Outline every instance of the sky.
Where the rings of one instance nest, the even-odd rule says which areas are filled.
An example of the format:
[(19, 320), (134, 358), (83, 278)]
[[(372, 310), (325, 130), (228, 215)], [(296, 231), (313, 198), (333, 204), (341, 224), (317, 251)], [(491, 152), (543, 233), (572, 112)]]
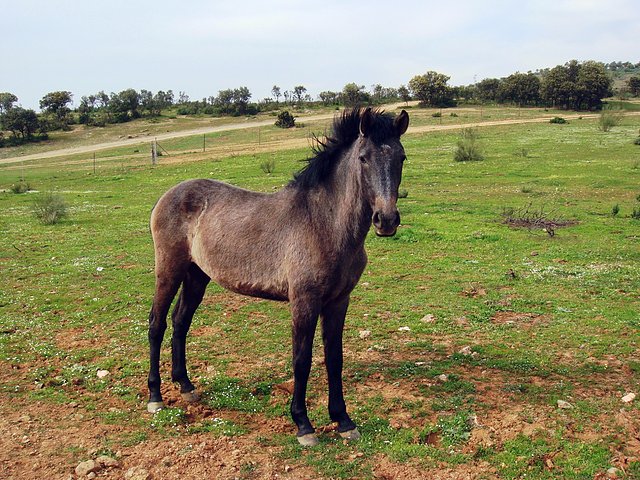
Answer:
[(339, 91), (351, 81), (370, 89), (376, 83), (390, 88), (406, 84), (412, 77), (433, 70), (450, 76), (449, 85), (467, 85), (479, 80), (555, 66), (571, 60), (623, 61), (640, 62), (640, 18), (637, 0), (560, 0), (520, 1), (424, 0), (384, 1), (326, 0), (309, 2), (304, 0), (240, 0), (236, 1), (198, 0), (0, 0), (2, 40), (0, 44), (0, 92), (13, 92), (23, 107), (39, 109), (39, 101), (48, 91), (71, 90), (76, 107), (83, 95), (134, 89), (185, 91), (193, 100), (216, 95), (220, 90), (247, 86), (254, 102), (269, 96), (275, 84), (285, 91), (302, 84), (313, 98), (325, 90)]

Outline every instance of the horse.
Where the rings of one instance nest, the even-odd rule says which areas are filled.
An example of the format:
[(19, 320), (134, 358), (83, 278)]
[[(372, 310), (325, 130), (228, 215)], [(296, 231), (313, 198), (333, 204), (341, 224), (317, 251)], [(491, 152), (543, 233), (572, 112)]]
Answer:
[(367, 264), (364, 242), (372, 223), (377, 236), (394, 236), (400, 223), (397, 200), (405, 154), (400, 138), (408, 129), (409, 117), (404, 109), (396, 116), (379, 110), (354, 108), (337, 115), (333, 121), (332, 132), (321, 140), (317, 138), (306, 164), (284, 188), (272, 193), (253, 192), (211, 179), (186, 180), (165, 192), (153, 208), (150, 223), (155, 255), (155, 290), (149, 320), (150, 369), (148, 377), (149, 399), (146, 409), (153, 414), (163, 407), (159, 366), (160, 349), (167, 325), (167, 314), (181, 285), (180, 293), (172, 314), (172, 381), (179, 384), (182, 397), (186, 402), (197, 402), (200, 396), (189, 378), (186, 367), (185, 344), (194, 313), (202, 300), (208, 283), (212, 280), (224, 288), (244, 295), (289, 302), (292, 320), (292, 355), (294, 383), (290, 412), (297, 429), (297, 440), (304, 446), (317, 445), (319, 441), (307, 414), (306, 393), (312, 358), (312, 346), (317, 324), (320, 317), (328, 384), (328, 412), (341, 437), (348, 440), (361, 438), (357, 427), (348, 415), (343, 394), (343, 330), (350, 296)]

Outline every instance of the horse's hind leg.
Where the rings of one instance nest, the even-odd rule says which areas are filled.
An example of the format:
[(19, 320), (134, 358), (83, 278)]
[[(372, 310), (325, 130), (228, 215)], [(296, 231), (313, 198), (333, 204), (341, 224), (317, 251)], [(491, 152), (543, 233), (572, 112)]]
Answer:
[(175, 296), (184, 275), (184, 271), (180, 269), (157, 269), (156, 280), (156, 285), (152, 308), (149, 317), (149, 325), (148, 336), (150, 348), (150, 366), (148, 378), (148, 386), (150, 394), (147, 409), (150, 413), (154, 413), (163, 407), (163, 402), (160, 389), (161, 383), (161, 379), (159, 370), (160, 352), (162, 342), (167, 325), (166, 318), (172, 301)]
[(197, 401), (199, 398), (194, 386), (188, 377), (186, 365), (186, 337), (191, 324), (194, 313), (201, 302), (210, 279), (198, 266), (192, 263), (189, 268), (185, 277), (180, 295), (172, 314), (173, 333), (172, 338), (172, 380), (179, 383), (182, 396), (185, 400), (190, 402)]

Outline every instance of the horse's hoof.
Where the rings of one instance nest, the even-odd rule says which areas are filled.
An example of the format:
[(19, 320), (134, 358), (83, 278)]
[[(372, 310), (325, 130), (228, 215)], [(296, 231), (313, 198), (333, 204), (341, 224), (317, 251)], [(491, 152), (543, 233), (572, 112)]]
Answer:
[(354, 429), (343, 432), (339, 432), (340, 437), (348, 441), (354, 441), (358, 440), (362, 437), (361, 436), (357, 428), (354, 428)]
[(194, 389), (191, 392), (187, 392), (181, 393), (183, 400), (189, 403), (195, 403), (199, 401), (201, 397), (198, 391)]
[(301, 445), (305, 447), (311, 447), (315, 446), (319, 444), (318, 436), (314, 433), (310, 433), (301, 436), (297, 436), (297, 439), (300, 444)]
[(157, 402), (148, 402), (147, 405), (147, 411), (152, 414), (154, 414), (164, 408), (164, 403), (161, 401)]

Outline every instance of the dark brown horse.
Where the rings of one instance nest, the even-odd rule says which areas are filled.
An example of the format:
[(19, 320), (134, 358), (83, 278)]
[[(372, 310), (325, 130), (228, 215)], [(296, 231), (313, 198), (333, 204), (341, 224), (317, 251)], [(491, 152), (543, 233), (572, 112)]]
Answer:
[(304, 445), (315, 445), (318, 441), (307, 414), (305, 397), (312, 356), (312, 347), (317, 321), (321, 319), (329, 392), (328, 411), (342, 438), (359, 439), (357, 427), (348, 416), (343, 396), (342, 373), (343, 361), (342, 344), (343, 328), (350, 295), (368, 262), (363, 243), (372, 223), (378, 236), (393, 236), (400, 222), (396, 204), (405, 153), (399, 137), (408, 129), (409, 117), (404, 110), (396, 117), (366, 108), (346, 111), (335, 119), (331, 136), (319, 143), (306, 167), (282, 190), (271, 194), (252, 192), (212, 180), (190, 180), (173, 187), (160, 198), (151, 215), (151, 227), (155, 248), (156, 287), (149, 322), (150, 361), (148, 410), (153, 413), (163, 406), (160, 388), (159, 357), (169, 308), (181, 284), (180, 295), (172, 315), (172, 380), (179, 383), (183, 399), (197, 402), (198, 395), (187, 374), (185, 354), (185, 341), (194, 313), (201, 302), (210, 279), (232, 291), (251, 296), (290, 302), (292, 322), (294, 388), (290, 414), (298, 427), (297, 438)]

